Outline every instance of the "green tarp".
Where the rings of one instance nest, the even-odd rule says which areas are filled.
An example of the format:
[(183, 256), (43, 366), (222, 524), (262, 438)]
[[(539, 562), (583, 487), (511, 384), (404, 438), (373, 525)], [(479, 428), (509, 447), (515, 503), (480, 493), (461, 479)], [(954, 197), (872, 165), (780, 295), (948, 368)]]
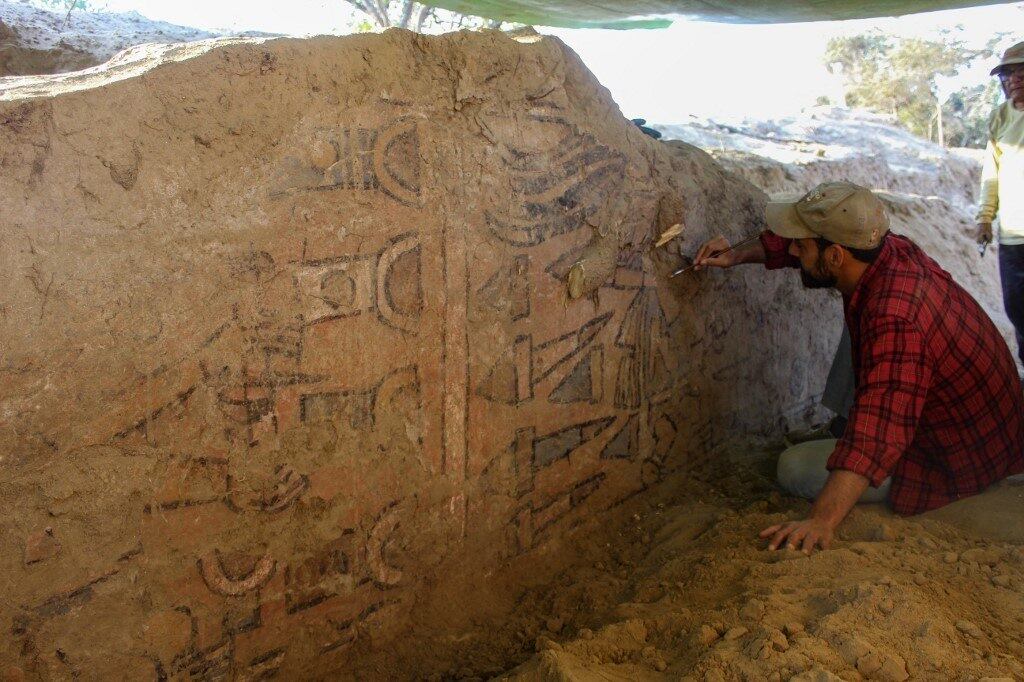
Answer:
[(578, 28), (658, 28), (668, 26), (673, 18), (683, 17), (730, 23), (776, 23), (835, 20), (902, 15), (928, 11), (996, 4), (1010, 0), (636, 0), (424, 0), (427, 4), (467, 14), (533, 25)]

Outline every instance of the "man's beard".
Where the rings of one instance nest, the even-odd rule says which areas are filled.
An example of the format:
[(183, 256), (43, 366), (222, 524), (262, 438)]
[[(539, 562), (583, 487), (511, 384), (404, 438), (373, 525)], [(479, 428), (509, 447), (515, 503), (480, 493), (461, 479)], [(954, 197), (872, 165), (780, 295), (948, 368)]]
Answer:
[(835, 287), (838, 279), (834, 276), (819, 277), (806, 270), (801, 266), (800, 269), (801, 280), (805, 288), (811, 289), (830, 288)]

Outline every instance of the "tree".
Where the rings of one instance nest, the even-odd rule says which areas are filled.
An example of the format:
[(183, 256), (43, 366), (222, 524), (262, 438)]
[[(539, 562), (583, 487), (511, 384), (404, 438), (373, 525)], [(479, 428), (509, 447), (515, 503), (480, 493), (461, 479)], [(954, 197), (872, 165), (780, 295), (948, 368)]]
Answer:
[(888, 113), (907, 129), (919, 135), (931, 138), (934, 131), (939, 133), (940, 142), (946, 112), (945, 97), (941, 97), (937, 81), (939, 76), (953, 77), (977, 58), (991, 53), (987, 50), (970, 50), (960, 41), (951, 39), (948, 33), (938, 40), (926, 40), (915, 38), (899, 38), (875, 31), (861, 35), (834, 38), (829, 41), (824, 60), (830, 72), (842, 74), (846, 82), (846, 105)]
[[(1004, 99), (1002, 87), (995, 77), (984, 82), (963, 88), (951, 94), (942, 107), (952, 124), (948, 139), (951, 145), (970, 147), (984, 147), (988, 139), (988, 121), (993, 111)], [(1018, 40), (1018, 36), (1011, 31), (996, 33), (988, 42), (981, 54), (986, 59), (997, 57)]]
[(1003, 99), (1002, 89), (996, 79), (991, 79), (985, 83), (963, 88), (951, 94), (942, 107), (950, 124), (947, 129), (947, 142), (950, 146), (973, 147), (984, 147), (988, 139), (988, 120), (992, 112)]
[(438, 9), (412, 0), (344, 0), (368, 16), (371, 24), (362, 26), (362, 30), (371, 30), (375, 27), (384, 29), (392, 27), (403, 28), (418, 32), (425, 32), (429, 30), (446, 31), (458, 30), (464, 28), (489, 28), (500, 29), (503, 23), (499, 20), (490, 20)]
[(105, 8), (103, 4), (94, 0), (35, 0), (35, 3), (45, 8), (57, 11), (65, 11), (69, 13), (73, 10), (90, 11), (99, 11)]

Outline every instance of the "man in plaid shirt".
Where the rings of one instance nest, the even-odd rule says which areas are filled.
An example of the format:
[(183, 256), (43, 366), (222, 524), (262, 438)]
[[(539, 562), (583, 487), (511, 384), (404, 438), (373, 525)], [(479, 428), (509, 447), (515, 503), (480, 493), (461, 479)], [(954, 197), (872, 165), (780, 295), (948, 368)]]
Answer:
[(858, 501), (888, 501), (897, 514), (917, 514), (980, 492), (997, 481), (1024, 470), (1024, 397), (1014, 361), (1002, 336), (977, 302), (911, 240), (888, 232), (889, 222), (882, 202), (867, 189), (847, 182), (824, 183), (805, 195), (769, 202), (766, 213), (769, 228), (755, 244), (723, 253), (729, 244), (721, 237), (704, 244), (693, 261), (698, 266), (730, 267), (741, 263), (762, 262), (768, 268), (799, 267), (806, 287), (836, 287), (843, 295), (845, 317), (851, 336), (856, 384), (854, 403), (842, 439), (804, 443), (784, 453), (779, 462), (780, 482), (789, 489), (815, 499), (809, 519), (773, 526), (762, 531), (772, 551), (782, 545), (809, 553), (817, 545), (827, 549), (837, 526)]

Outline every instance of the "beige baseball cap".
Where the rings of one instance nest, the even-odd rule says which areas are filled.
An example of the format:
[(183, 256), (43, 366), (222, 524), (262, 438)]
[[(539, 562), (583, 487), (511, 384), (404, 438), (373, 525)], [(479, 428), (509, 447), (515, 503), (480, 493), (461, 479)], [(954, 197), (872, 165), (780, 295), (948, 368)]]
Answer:
[(1024, 63), (1024, 42), (1019, 42), (1006, 50), (1003, 55), (1000, 62), (989, 74), (995, 76), (999, 72), (1001, 68), (1005, 66)]
[(852, 248), (869, 249), (877, 247), (889, 229), (889, 218), (881, 201), (868, 189), (849, 182), (827, 182), (819, 185), (804, 195), (774, 195), (766, 208), (766, 220), (771, 231), (780, 236), (793, 239), (823, 237), (831, 242)]

